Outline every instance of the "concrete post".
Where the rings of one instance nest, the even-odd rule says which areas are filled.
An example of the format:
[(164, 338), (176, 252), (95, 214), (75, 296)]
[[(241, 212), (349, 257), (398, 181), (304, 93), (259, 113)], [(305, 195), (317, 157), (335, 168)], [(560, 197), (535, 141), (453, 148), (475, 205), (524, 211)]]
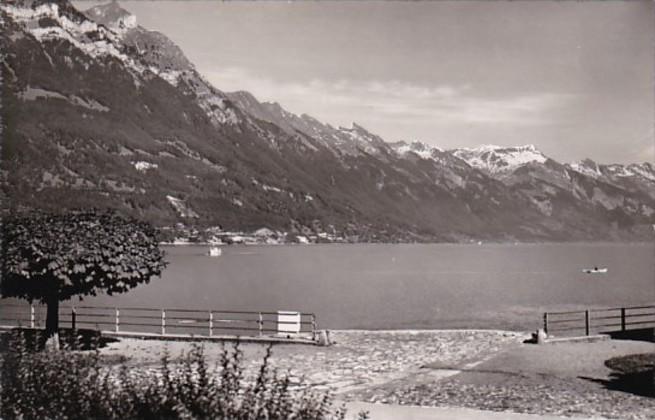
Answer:
[(328, 346), (331, 344), (328, 330), (321, 330), (319, 331), (318, 332), (318, 345), (323, 346)]
[(166, 333), (166, 314), (165, 309), (162, 309), (161, 312), (161, 335), (165, 335)]

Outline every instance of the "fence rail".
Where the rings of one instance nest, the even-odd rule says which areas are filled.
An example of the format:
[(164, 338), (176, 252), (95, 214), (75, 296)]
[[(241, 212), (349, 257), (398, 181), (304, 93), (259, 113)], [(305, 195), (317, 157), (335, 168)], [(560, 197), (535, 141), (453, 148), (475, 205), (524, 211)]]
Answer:
[[(140, 333), (165, 335), (169, 334), (208, 337), (223, 335), (250, 336), (269, 336), (295, 338), (310, 336), (315, 337), (317, 327), (315, 314), (290, 311), (261, 311), (197, 310), (193, 309), (91, 306), (59, 306), (59, 325), (63, 328), (85, 328), (118, 333)], [(2, 303), (0, 307), (0, 326), (40, 328), (45, 327), (46, 309), (45, 305)]]
[(566, 334), (582, 332), (586, 335), (651, 328), (655, 328), (655, 305), (643, 305), (626, 307), (603, 308), (571, 311), (545, 312), (543, 316), (543, 329), (548, 334)]

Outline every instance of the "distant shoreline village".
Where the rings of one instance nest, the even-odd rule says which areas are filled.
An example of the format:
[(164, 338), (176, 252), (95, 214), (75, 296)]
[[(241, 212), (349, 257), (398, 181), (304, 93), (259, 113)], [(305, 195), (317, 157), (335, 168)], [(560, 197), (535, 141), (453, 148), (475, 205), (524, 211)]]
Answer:
[[(158, 242), (164, 246), (212, 246), (235, 245), (275, 245), (298, 244), (302, 245), (319, 244), (400, 244), (471, 244), (475, 245), (494, 244), (514, 244), (573, 243), (579, 242), (584, 243), (586, 241), (568, 240), (557, 241), (547, 240), (530, 240), (482, 238), (459, 238), (459, 240), (447, 240), (437, 241), (426, 238), (395, 238), (361, 237), (357, 235), (346, 236), (335, 233), (305, 231), (301, 233), (275, 230), (264, 227), (250, 232), (240, 231), (223, 231), (220, 227), (198, 228), (178, 224), (177, 226), (160, 228), (159, 231), (165, 239)], [(617, 240), (594, 241), (598, 243), (652, 243), (648, 239), (640, 240), (617, 239)], [(655, 232), (655, 224), (652, 228)]]

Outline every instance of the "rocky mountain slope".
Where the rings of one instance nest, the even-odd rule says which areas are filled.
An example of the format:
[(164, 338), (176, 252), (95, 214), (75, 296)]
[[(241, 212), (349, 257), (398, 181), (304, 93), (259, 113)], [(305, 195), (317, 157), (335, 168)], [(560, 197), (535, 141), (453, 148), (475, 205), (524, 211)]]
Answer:
[(508, 148), (485, 146), (477, 149), (443, 150), (419, 143), (389, 143), (356, 124), (349, 128), (329, 126), (307, 115), (294, 115), (275, 103), (260, 102), (248, 92), (222, 92), (205, 80), (174, 43), (162, 34), (140, 27), (134, 17), (114, 3), (79, 12), (65, 0), (18, 0), (0, 5), (3, 87), (3, 185), (9, 206), (42, 208), (111, 207), (148, 219), (164, 228), (182, 224), (202, 230), (251, 232), (264, 227), (280, 236), (359, 241), (576, 240), (627, 240), (652, 238), (652, 225), (655, 221), (655, 170), (651, 164), (601, 165), (588, 161), (566, 166), (552, 160), (531, 146)]

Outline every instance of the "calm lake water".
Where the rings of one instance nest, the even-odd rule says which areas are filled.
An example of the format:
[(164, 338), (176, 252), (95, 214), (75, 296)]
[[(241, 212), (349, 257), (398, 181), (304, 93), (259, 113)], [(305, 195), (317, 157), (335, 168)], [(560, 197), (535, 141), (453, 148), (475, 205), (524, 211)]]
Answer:
[[(168, 267), (162, 276), (123, 295), (86, 298), (85, 303), (104, 305), (233, 310), (295, 310), (316, 313), (320, 328), (343, 329), (486, 328), (537, 329), (543, 311), (585, 307), (590, 305), (613, 306), (655, 302), (655, 244), (590, 244), (508, 244), (466, 245), (453, 244), (349, 245), (338, 244), (303, 246), (224, 246), (222, 256), (217, 258), (206, 257), (207, 247), (166, 247)], [(609, 268), (608, 274), (584, 274), (581, 269), (596, 266)]]

